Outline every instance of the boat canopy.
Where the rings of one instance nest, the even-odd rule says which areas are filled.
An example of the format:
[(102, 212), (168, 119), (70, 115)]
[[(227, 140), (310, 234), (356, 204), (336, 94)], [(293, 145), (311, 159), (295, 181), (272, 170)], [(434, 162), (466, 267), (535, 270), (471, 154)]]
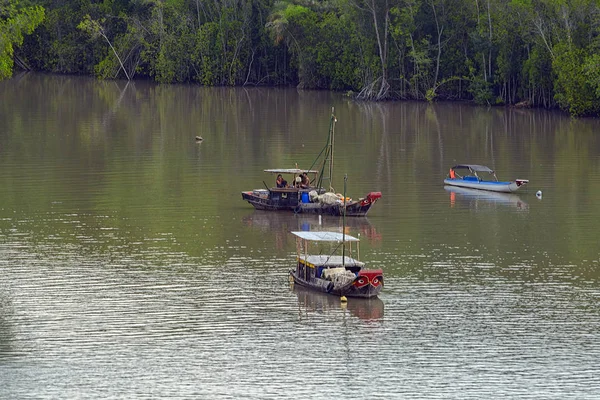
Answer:
[(341, 242), (344, 240), (350, 242), (358, 242), (359, 239), (347, 234), (345, 235), (339, 232), (323, 231), (294, 231), (290, 233), (304, 240), (315, 241), (337, 242)]
[(280, 174), (296, 174), (307, 173), (316, 174), (319, 172), (315, 170), (308, 170), (293, 168), (291, 169), (265, 169), (264, 172)]
[(482, 172), (493, 173), (494, 171), (488, 167), (486, 166), (470, 164), (460, 164), (453, 167), (451, 168), (455, 170), (458, 169), (468, 169), (472, 171), (478, 172)]

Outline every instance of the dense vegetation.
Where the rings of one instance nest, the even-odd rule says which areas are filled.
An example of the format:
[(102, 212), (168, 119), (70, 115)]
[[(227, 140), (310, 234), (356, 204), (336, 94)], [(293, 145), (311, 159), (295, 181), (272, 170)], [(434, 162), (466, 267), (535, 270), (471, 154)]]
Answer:
[(421, 100), (452, 99), (473, 100), (480, 104), (521, 104), (551, 108), (557, 106), (575, 115), (600, 115), (600, 0), (309, 0), (103, 0), (0, 0), (0, 79), (12, 71), (13, 59), (19, 68), (65, 73), (94, 74), (101, 78), (149, 78), (161, 83), (194, 82), (204, 85), (296, 85), (302, 88), (341, 90), (351, 92), (361, 99), (417, 99)]

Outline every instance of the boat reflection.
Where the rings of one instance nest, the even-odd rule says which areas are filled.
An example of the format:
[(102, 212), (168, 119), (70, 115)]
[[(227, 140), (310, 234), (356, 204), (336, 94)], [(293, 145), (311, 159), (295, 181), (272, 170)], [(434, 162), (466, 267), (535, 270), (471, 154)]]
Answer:
[(313, 291), (291, 283), (292, 290), (298, 297), (300, 315), (306, 315), (312, 313), (328, 313), (347, 310), (356, 317), (362, 320), (373, 321), (382, 319), (384, 314), (384, 304), (382, 300), (376, 297), (368, 299), (360, 298), (348, 298), (347, 302), (341, 302), (339, 297), (332, 295)]
[[(337, 231), (341, 232), (343, 228), (343, 221), (341, 217), (331, 216), (328, 215), (322, 216), (311, 214), (295, 214), (267, 212), (257, 210), (241, 219), (247, 225), (265, 232), (270, 231), (277, 234), (287, 236), (290, 231), (319, 231), (324, 230)], [(365, 216), (360, 218), (346, 218), (345, 225), (347, 234), (358, 234), (368, 240), (373, 242), (381, 240), (381, 236)]]
[(518, 211), (528, 211), (529, 207), (528, 203), (524, 202), (518, 195), (509, 193), (504, 193), (473, 189), (464, 188), (452, 186), (444, 186), (445, 190), (450, 193), (450, 207), (463, 206), (476, 209), (499, 205), (511, 207), (515, 208)]
[(15, 355), (13, 345), (16, 341), (13, 323), (10, 322), (14, 320), (14, 308), (11, 299), (3, 290), (0, 294), (0, 358), (8, 359)]

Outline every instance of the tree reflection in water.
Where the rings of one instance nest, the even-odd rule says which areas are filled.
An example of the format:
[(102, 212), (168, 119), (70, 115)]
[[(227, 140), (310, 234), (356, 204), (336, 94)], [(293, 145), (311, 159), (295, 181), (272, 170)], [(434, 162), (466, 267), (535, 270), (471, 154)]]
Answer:
[[(282, 212), (272, 212), (256, 210), (243, 218), (243, 222), (248, 226), (264, 232), (270, 232), (274, 235), (274, 239), (277, 249), (284, 249), (293, 238), (289, 237), (289, 232), (294, 231), (318, 231), (322, 230), (337, 231), (341, 232), (343, 228), (343, 222), (341, 217), (329, 216), (321, 216), (310, 214), (297, 214)], [(366, 217), (359, 217), (355, 218), (346, 218), (345, 225), (347, 234), (360, 234), (360, 238), (365, 238), (371, 242), (381, 242), (382, 236)]]

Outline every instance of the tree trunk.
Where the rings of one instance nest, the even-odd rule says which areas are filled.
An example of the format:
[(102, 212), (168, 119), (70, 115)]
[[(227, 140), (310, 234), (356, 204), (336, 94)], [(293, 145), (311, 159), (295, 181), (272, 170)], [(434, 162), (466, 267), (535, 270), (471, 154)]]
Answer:
[(370, 0), (371, 2), (368, 6), (373, 16), (374, 26), (379, 50), (379, 54), (381, 65), (381, 73), (382, 77), (379, 91), (376, 97), (377, 100), (381, 100), (387, 98), (389, 90), (389, 85), (387, 79), (388, 70), (387, 67), (388, 39), (389, 9), (388, 1), (385, 0), (384, 15), (384, 25), (383, 44), (382, 42), (377, 15), (376, 2), (375, 0)]
[(433, 11), (434, 17), (437, 33), (437, 43), (438, 51), (436, 59), (436, 67), (434, 77), (433, 88), (436, 89), (438, 79), (440, 63), (442, 49), (441, 48), (441, 39), (444, 28), (443, 26), (440, 28), (434, 1), (433, 0), (430, 2)]
[(491, 18), (490, 1), (491, 0), (487, 0), (488, 20), (489, 31), (488, 52), (488, 72), (487, 77), (491, 79), (492, 75), (492, 66), (491, 68), (492, 60), (492, 45), (493, 35)]

